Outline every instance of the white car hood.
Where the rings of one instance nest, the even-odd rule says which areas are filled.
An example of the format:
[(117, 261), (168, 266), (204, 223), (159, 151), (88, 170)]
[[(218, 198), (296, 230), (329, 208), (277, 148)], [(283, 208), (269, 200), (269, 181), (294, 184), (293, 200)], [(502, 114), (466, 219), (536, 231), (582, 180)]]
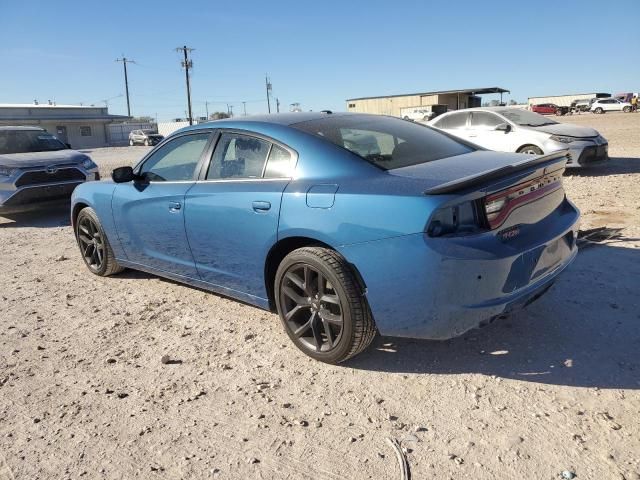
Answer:
[(52, 165), (71, 164), (78, 164), (90, 157), (77, 151), (65, 149), (65, 150), (38, 152), (7, 154), (0, 154), (0, 165), (15, 168), (32, 167)]
[(559, 135), (584, 138), (585, 137), (595, 137), (600, 134), (594, 129), (587, 127), (578, 126), (570, 124), (559, 123), (557, 124), (546, 125), (538, 127), (525, 127), (536, 131), (548, 133), (554, 135)]

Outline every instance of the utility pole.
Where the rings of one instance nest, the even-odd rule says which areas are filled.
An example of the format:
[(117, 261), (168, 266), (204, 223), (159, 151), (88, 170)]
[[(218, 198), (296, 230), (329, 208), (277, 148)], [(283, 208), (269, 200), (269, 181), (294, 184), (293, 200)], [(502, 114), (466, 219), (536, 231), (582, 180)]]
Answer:
[(244, 101), (242, 102), (243, 106), (243, 110), (244, 116), (247, 116), (246, 107), (246, 101)]
[(233, 118), (233, 105), (229, 105), (229, 109), (230, 117)]
[(279, 109), (280, 105), (279, 98), (276, 98), (277, 113), (281, 112), (280, 111)]
[(271, 113), (270, 106), (270, 93), (272, 90), (272, 85), (268, 76), (265, 73), (265, 78), (266, 90), (268, 109), (268, 113)]
[(189, 125), (193, 125), (193, 120), (191, 100), (191, 94), (190, 81), (189, 70), (193, 67), (193, 63), (188, 57), (189, 53), (195, 49), (184, 46), (176, 48), (178, 52), (182, 51), (184, 56), (184, 60), (180, 63), (185, 69), (186, 86), (187, 90), (188, 112), (188, 117)]
[(123, 64), (124, 70), (125, 84), (127, 104), (127, 110), (128, 116), (131, 116), (130, 104), (130, 100), (128, 84), (127, 65), (127, 63), (131, 63), (135, 64), (136, 62), (133, 60), (127, 59), (123, 54), (122, 58), (117, 59), (114, 61), (118, 62), (122, 62)]
[(205, 101), (206, 115), (207, 120), (209, 120), (209, 117), (208, 104), (210, 102), (206, 101)]

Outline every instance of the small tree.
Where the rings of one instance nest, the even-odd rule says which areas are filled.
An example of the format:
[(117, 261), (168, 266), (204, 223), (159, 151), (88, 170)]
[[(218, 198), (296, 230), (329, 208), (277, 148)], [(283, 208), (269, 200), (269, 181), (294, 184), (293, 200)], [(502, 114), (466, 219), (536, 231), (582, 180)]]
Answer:
[(224, 112), (214, 112), (209, 115), (209, 119), (211, 120), (215, 120), (227, 118), (230, 118), (230, 115), (228, 113)]

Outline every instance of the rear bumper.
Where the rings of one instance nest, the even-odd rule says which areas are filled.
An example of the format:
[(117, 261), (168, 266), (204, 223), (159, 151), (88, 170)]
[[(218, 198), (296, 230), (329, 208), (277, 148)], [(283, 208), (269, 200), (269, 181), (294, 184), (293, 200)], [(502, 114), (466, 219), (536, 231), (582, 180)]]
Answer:
[(557, 277), (572, 263), (577, 253), (576, 243), (579, 213), (570, 202), (565, 201), (563, 205), (528, 231), (523, 237), (503, 242), (491, 233), (466, 237), (432, 238), (419, 234), (342, 247), (340, 251), (358, 270), (367, 288), (367, 298), (378, 329), (382, 335), (443, 340), (454, 337), (488, 322), (495, 317), (523, 307), (546, 291)]

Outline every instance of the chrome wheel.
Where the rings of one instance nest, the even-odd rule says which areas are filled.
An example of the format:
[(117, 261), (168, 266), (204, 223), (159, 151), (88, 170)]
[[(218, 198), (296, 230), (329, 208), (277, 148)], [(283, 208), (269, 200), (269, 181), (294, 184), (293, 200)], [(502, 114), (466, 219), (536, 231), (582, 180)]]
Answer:
[(289, 267), (282, 277), (279, 297), (280, 309), (286, 327), (304, 348), (314, 352), (328, 352), (335, 348), (340, 341), (343, 331), (343, 311), (341, 299), (331, 283), (319, 269), (307, 264), (298, 263)]
[(105, 246), (104, 239), (98, 227), (89, 216), (85, 216), (79, 220), (77, 230), (77, 236), (80, 248), (85, 262), (90, 269), (95, 272), (100, 271), (103, 267), (105, 259)]

